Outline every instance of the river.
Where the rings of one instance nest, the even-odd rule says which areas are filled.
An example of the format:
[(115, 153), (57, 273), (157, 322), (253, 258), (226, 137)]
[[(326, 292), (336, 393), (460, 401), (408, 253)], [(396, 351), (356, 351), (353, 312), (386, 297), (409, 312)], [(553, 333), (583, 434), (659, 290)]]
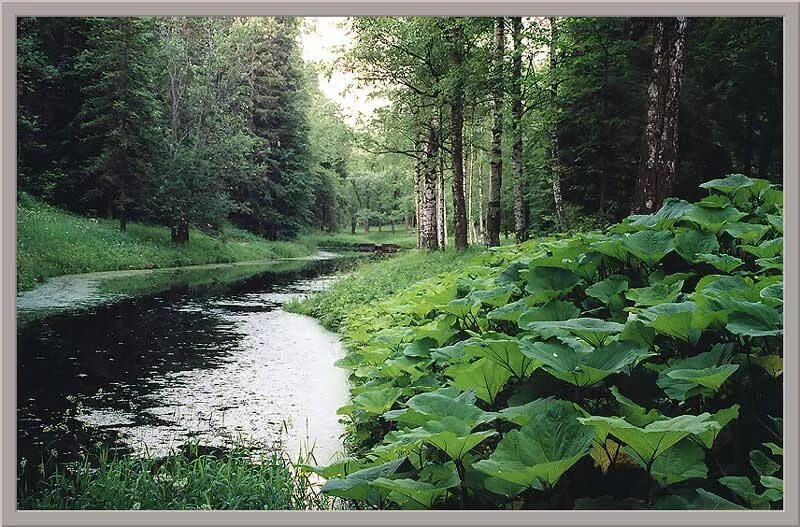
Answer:
[(58, 278), (18, 296), (17, 395), (18, 457), (38, 463), (42, 457), (72, 458), (79, 451), (97, 452), (103, 448), (134, 455), (163, 455), (192, 439), (211, 446), (225, 446), (239, 440), (266, 448), (278, 447), (296, 459), (300, 452), (312, 452), (314, 462), (325, 464), (342, 450), (342, 427), (335, 412), (348, 398), (347, 373), (332, 364), (344, 353), (337, 335), (325, 330), (316, 320), (282, 310), (285, 301), (328, 287), (335, 271), (352, 265), (354, 261), (323, 254), (306, 260), (197, 267), (180, 269), (100, 273)]

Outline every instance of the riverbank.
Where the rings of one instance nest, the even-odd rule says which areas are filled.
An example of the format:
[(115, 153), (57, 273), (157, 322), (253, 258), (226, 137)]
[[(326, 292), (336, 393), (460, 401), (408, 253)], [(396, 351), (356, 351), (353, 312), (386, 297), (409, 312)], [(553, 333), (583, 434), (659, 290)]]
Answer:
[(139, 458), (110, 456), (106, 452), (92, 458), (87, 457), (59, 470), (53, 469), (42, 474), (48, 481), (29, 488), (23, 481), (18, 486), (19, 497), (18, 508), (24, 510), (294, 510), (329, 510), (335, 500), (322, 494), (309, 475), (296, 470), (291, 460), (277, 452), (255, 454), (249, 447), (241, 446), (228, 450), (201, 448), (194, 444), (168, 456)]
[[(280, 307), (286, 300), (326, 289), (334, 272), (354, 265), (363, 255), (354, 258), (302, 259), (284, 261), (227, 281), (189, 287), (171, 286), (161, 293), (137, 296), (32, 322), (18, 331), (18, 459), (22, 476), (18, 485), (21, 508), (263, 509), (325, 509), (332, 500), (314, 494), (317, 477), (297, 470), (295, 462), (328, 463), (341, 452), (342, 427), (335, 410), (347, 402), (347, 374), (333, 364), (344, 355), (338, 337), (310, 318), (284, 312)], [(158, 281), (165, 270), (103, 273), (124, 276), (111, 284), (130, 295), (124, 274), (138, 282)], [(211, 265), (218, 274), (226, 268), (239, 274), (240, 264)], [(186, 455), (184, 445), (199, 443), (202, 455)], [(312, 386), (327, 395), (323, 402), (306, 386)], [(194, 282), (194, 277), (184, 277), (180, 283)], [(107, 279), (100, 284), (100, 291), (107, 289)]]
[(228, 225), (223, 233), (215, 237), (196, 230), (191, 231), (189, 243), (179, 248), (171, 243), (169, 230), (163, 226), (128, 223), (127, 232), (118, 231), (118, 221), (83, 217), (66, 212), (29, 197), (21, 196), (18, 203), (17, 226), (17, 270), (18, 290), (27, 290), (49, 278), (62, 275), (115, 270), (146, 269), (306, 256), (312, 254), (315, 249), (299, 242), (270, 241), (243, 230)]
[(472, 248), (464, 253), (451, 250), (438, 252), (408, 251), (391, 258), (364, 264), (352, 273), (343, 278), (324, 291), (301, 300), (289, 302), (283, 307), (288, 311), (315, 317), (329, 330), (338, 331), (351, 312), (362, 306), (367, 306), (391, 296), (426, 278), (462, 267), (474, 256), (481, 253), (482, 248)]

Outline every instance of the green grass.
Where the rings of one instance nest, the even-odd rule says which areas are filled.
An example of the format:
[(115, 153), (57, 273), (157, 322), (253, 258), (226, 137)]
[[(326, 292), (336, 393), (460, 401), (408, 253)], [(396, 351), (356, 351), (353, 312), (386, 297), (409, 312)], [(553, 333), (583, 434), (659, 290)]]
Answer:
[(156, 268), (305, 256), (312, 252), (313, 246), (295, 242), (270, 241), (229, 225), (221, 236), (211, 236), (194, 229), (190, 232), (190, 240), (184, 247), (175, 247), (170, 240), (170, 232), (166, 227), (132, 223), (128, 224), (127, 232), (120, 232), (116, 220), (96, 219), (73, 215), (26, 196), (21, 195), (18, 203), (17, 226), (17, 277), (19, 290), (29, 289), (48, 278), (59, 275), (111, 270)]
[(68, 465), (58, 465), (49, 472), (41, 465), (37, 468), (43, 478), (30, 488), (24, 483), (18, 482), (18, 508), (32, 510), (158, 510), (162, 509), (247, 510), (288, 510), (331, 509), (335, 500), (321, 495), (307, 475), (299, 470), (283, 455), (276, 452), (257, 453), (243, 446), (219, 452), (204, 453), (195, 445), (163, 458), (109, 457), (106, 451), (91, 459), (85, 455), (81, 461)]
[(411, 250), (390, 258), (366, 264), (337, 282), (325, 291), (311, 296), (304, 300), (287, 303), (285, 309), (317, 318), (326, 328), (337, 331), (346, 316), (356, 308), (369, 305), (405, 289), (418, 281), (440, 273), (459, 268), (480, 251), (477, 247), (461, 253), (451, 249), (439, 252), (430, 252)]
[(394, 234), (389, 230), (383, 230), (381, 233), (374, 229), (369, 233), (358, 232), (354, 235), (348, 231), (334, 234), (324, 233), (313, 233), (302, 236), (300, 241), (310, 247), (315, 247), (335, 249), (344, 249), (361, 243), (386, 244), (390, 243), (399, 245), (402, 249), (410, 249), (416, 247), (417, 236), (415, 232), (408, 232), (403, 228), (398, 228)]

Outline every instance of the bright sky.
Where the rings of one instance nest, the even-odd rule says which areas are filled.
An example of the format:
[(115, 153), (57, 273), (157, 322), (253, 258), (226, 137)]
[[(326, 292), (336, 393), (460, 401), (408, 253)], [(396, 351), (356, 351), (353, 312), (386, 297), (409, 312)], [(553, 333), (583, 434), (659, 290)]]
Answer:
[[(303, 51), (303, 56), (306, 61), (320, 61), (329, 67), (343, 50), (353, 45), (347, 22), (346, 17), (307, 17), (301, 36)], [(322, 92), (341, 106), (346, 120), (351, 126), (356, 126), (360, 120), (368, 119), (376, 108), (387, 104), (386, 100), (369, 99), (370, 89), (356, 87), (355, 76), (339, 67), (334, 69), (329, 76), (324, 73), (320, 73), (319, 84)]]

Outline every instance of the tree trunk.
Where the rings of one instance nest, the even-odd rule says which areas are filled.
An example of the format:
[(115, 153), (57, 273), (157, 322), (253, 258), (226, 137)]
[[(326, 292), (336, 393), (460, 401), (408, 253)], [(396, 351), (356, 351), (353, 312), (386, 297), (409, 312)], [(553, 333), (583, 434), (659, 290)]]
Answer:
[(352, 216), (351, 219), (351, 234), (355, 235), (356, 234), (357, 222), (354, 216)]
[(503, 99), (503, 87), (502, 83), (503, 75), (504, 35), (504, 17), (495, 17), (493, 56), (493, 91), (492, 95), (493, 101), (493, 120), (491, 150), (491, 171), (489, 185), (489, 192), (488, 211), (486, 224), (487, 230), (487, 241), (489, 246), (500, 246), (499, 235), (501, 219), (502, 148), (501, 144), (503, 121), (502, 107)]
[(423, 179), (421, 186), (420, 223), (419, 227), (421, 247), (430, 250), (437, 250), (439, 246), (437, 232), (437, 182), (438, 178), (436, 158), (438, 150), (436, 124), (435, 120), (430, 124), (424, 147), (424, 153), (422, 165)]
[(664, 199), (672, 194), (676, 169), (678, 141), (678, 120), (681, 78), (685, 62), (686, 52), (685, 40), (688, 20), (685, 16), (668, 19), (658, 19), (655, 29), (652, 65), (652, 76), (648, 89), (648, 104), (643, 146), (643, 159), (640, 163), (633, 206), (635, 213), (649, 214), (659, 209)]
[(415, 224), (417, 232), (417, 249), (422, 248), (422, 231), (421, 227), (422, 211), (422, 189), (423, 171), (424, 145), (420, 148), (421, 142), (418, 136), (414, 150), (419, 153), (419, 157), (414, 161), (414, 184)]
[(183, 245), (189, 241), (189, 226), (188, 221), (185, 215), (182, 215), (180, 219), (178, 220), (177, 225), (172, 227), (171, 231), (171, 235), (172, 243), (179, 246)]
[(528, 239), (528, 212), (525, 197), (525, 182), (523, 178), (523, 153), (522, 120), (523, 111), (521, 91), (522, 49), (522, 22), (520, 17), (513, 17), (512, 22), (512, 32), (514, 47), (513, 53), (511, 93), (512, 99), (513, 133), (512, 156), (513, 161), (515, 238), (517, 243), (522, 243)]
[(463, 112), (464, 100), (463, 71), (463, 31), (456, 18), (453, 34), (452, 65), (456, 75), (453, 90), (451, 105), (451, 136), (452, 170), (453, 176), (452, 187), (455, 247), (459, 251), (465, 250), (468, 246), (467, 231), (467, 218), (464, 191), (464, 170), (463, 137), (464, 119)]
[(549, 122), (550, 144), (550, 168), (553, 196), (558, 228), (562, 231), (566, 230), (566, 224), (561, 187), (561, 175), (560, 154), (558, 136), (558, 122), (557, 115), (558, 105), (557, 92), (558, 82), (556, 73), (557, 63), (557, 46), (558, 34), (557, 19), (554, 17), (549, 19), (550, 31), (549, 56), (550, 76), (550, 109), (551, 113)]
[(444, 153), (442, 149), (442, 142), (439, 143), (438, 170), (438, 209), (439, 243), (441, 248), (446, 248), (448, 244), (447, 215), (446, 202), (446, 190), (444, 174)]
[(469, 151), (469, 162), (467, 200), (467, 215), (469, 231), (469, 243), (476, 243), (476, 233), (473, 212), (473, 190), (474, 182), (475, 160), (475, 149), (471, 142), (470, 144)]
[(478, 219), (478, 234), (480, 239), (483, 244), (486, 244), (486, 235), (484, 207), (483, 178), (483, 165), (479, 160), (478, 169), (478, 206), (479, 210)]

